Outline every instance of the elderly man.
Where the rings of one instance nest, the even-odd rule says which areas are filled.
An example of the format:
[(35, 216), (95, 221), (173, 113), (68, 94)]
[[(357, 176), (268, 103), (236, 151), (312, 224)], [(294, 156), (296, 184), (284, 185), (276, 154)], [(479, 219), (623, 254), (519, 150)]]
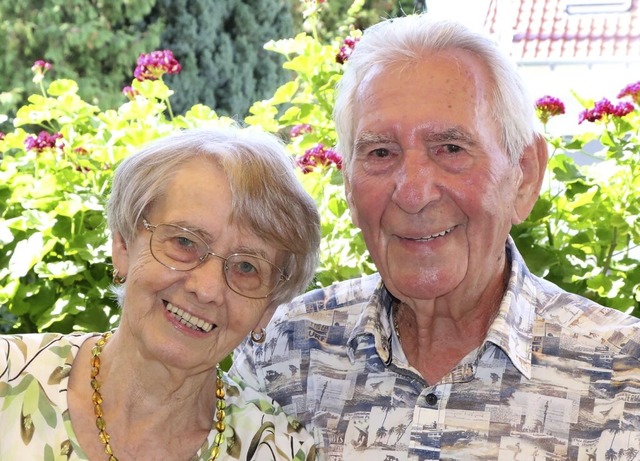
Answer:
[(525, 220), (537, 199), (546, 168), (547, 148), (543, 137), (535, 133), (533, 106), (513, 64), (487, 38), (453, 22), (434, 21), (423, 15), (385, 21), (367, 30), (349, 60), (338, 92), (334, 116), (344, 165), (345, 190), (354, 222), (361, 230), (379, 274), (312, 291), (280, 308), (267, 330), (265, 344), (247, 342), (235, 357), (233, 371), (277, 400), (314, 434), (323, 460), (441, 460), (587, 459), (595, 450), (600, 460), (609, 452), (633, 454), (640, 444), (640, 321), (565, 291), (531, 274), (509, 235), (511, 226)]

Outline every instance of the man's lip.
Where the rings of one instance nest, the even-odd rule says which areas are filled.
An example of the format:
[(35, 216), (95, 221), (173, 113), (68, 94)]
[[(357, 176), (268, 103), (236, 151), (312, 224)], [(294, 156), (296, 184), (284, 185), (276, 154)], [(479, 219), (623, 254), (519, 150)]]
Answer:
[(457, 226), (453, 226), (451, 227), (436, 233), (425, 235), (418, 235), (414, 236), (408, 235), (399, 235), (400, 238), (408, 240), (419, 241), (430, 241), (435, 239), (439, 237), (443, 237), (453, 231)]

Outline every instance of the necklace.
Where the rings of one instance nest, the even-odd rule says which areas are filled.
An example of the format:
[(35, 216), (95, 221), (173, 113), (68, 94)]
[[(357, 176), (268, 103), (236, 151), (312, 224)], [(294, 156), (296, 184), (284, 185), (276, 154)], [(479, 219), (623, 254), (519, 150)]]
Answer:
[[(100, 441), (105, 447), (105, 452), (108, 456), (109, 461), (118, 461), (118, 459), (113, 453), (110, 443), (110, 436), (106, 429), (106, 422), (104, 418), (102, 407), (103, 398), (100, 392), (101, 385), (97, 380), (101, 365), (100, 356), (105, 345), (112, 334), (111, 332), (105, 332), (98, 340), (92, 349), (91, 362), (91, 379), (90, 383), (93, 390), (92, 398), (96, 420), (96, 425), (98, 429)], [(216, 415), (214, 421), (214, 426), (217, 431), (208, 461), (214, 461), (220, 456), (220, 447), (224, 440), (224, 433), (226, 426), (224, 421), (226, 414), (226, 405), (225, 400), (226, 392), (221, 370), (218, 365), (216, 368)]]

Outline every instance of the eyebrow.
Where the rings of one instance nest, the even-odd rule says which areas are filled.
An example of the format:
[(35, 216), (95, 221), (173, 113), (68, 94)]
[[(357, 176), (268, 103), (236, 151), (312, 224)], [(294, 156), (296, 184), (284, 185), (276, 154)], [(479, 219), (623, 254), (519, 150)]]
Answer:
[[(169, 223), (181, 227), (191, 232), (201, 238), (209, 247), (213, 251), (211, 245), (215, 244), (215, 240), (210, 233), (200, 228), (196, 228), (192, 227), (187, 223), (183, 221)], [(268, 257), (267, 253), (262, 249), (252, 247), (240, 246), (234, 248), (227, 256), (234, 254), (245, 254), (260, 257), (268, 261), (272, 261)]]
[(473, 137), (468, 132), (457, 126), (453, 126), (444, 130), (430, 133), (422, 137), (423, 140), (427, 142), (433, 142), (450, 143), (461, 142), (470, 145), (475, 145), (477, 144)]
[[(420, 138), (425, 142), (446, 143), (464, 143), (473, 146), (478, 144), (470, 134), (459, 126), (454, 126), (440, 131), (432, 130)], [(394, 137), (388, 135), (365, 131), (359, 135), (354, 144), (354, 148), (355, 152), (374, 144), (390, 144), (396, 142)]]
[(354, 144), (354, 149), (356, 152), (363, 148), (373, 144), (388, 144), (394, 142), (394, 139), (390, 136), (382, 134), (371, 132), (364, 132), (360, 133)]

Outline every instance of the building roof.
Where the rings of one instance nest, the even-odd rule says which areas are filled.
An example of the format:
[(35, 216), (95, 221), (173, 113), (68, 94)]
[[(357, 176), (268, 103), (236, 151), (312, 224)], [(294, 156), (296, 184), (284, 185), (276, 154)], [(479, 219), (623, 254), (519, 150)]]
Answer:
[(640, 60), (640, 0), (521, 0), (510, 3), (511, 15), (506, 15), (499, 10), (506, 5), (504, 0), (491, 0), (485, 25), (490, 32), (503, 36), (512, 33), (512, 56), (519, 61), (539, 61), (543, 62), (574, 61), (607, 61)]

